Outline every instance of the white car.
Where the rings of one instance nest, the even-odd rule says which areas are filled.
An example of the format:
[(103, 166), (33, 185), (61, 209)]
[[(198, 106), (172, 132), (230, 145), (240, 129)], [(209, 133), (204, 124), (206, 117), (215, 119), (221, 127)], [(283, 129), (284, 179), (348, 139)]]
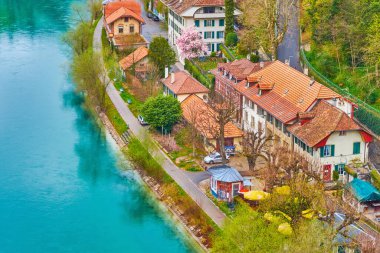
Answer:
[[(222, 159), (223, 160), (221, 155), (217, 152), (213, 153), (212, 153), (204, 158), (204, 162), (207, 164), (222, 163)], [(228, 162), (229, 159), (229, 155), (226, 154), (226, 158)]]
[(140, 115), (139, 114), (137, 118), (139, 122), (139, 123), (144, 126), (144, 125), (148, 125), (148, 123), (144, 121), (144, 118)]

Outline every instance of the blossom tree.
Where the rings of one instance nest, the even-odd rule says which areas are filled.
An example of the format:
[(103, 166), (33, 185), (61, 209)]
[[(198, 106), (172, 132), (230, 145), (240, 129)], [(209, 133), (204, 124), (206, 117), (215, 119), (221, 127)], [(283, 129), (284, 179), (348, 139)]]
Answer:
[(191, 27), (183, 31), (182, 35), (176, 40), (176, 42), (181, 53), (181, 56), (187, 59), (190, 59), (198, 57), (202, 55), (203, 55), (203, 53), (207, 51), (207, 47), (204, 42), (202, 38), (198, 32), (194, 27)]

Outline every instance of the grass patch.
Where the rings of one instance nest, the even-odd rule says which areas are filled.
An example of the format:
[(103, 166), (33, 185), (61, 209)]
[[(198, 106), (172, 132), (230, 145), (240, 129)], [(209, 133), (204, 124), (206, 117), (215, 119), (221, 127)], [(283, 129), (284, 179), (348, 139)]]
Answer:
[[(128, 103), (128, 106), (131, 111), (136, 118), (139, 115), (141, 107), (143, 103), (137, 99), (130, 93), (125, 85), (123, 85), (121, 81), (117, 81), (113, 83), (115, 84), (114, 85), (117, 90), (120, 91), (120, 89), (123, 89), (123, 92), (120, 93), (120, 95), (125, 102)], [(130, 103), (127, 102), (131, 101), (130, 102)]]
[(207, 57), (203, 60), (199, 60), (199, 59), (194, 61), (202, 70), (207, 72), (208, 71), (217, 68), (217, 64), (223, 62), (223, 59), (218, 57)]
[(118, 112), (108, 95), (106, 97), (106, 109), (107, 107), (106, 114), (107, 116), (118, 133), (120, 135), (124, 133), (124, 132), (128, 130), (128, 126)]

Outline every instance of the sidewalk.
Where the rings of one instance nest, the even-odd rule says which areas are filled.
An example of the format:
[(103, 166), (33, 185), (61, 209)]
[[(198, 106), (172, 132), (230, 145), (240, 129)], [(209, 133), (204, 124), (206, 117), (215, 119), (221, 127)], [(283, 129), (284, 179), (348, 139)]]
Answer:
[[(154, 151), (150, 151), (153, 157), (157, 158), (162, 162), (162, 166), (164, 169), (177, 183), (204, 211), (218, 226), (222, 225), (226, 215), (217, 207), (215, 205), (181, 169), (177, 167), (161, 149), (155, 148)], [(112, 80), (107, 88), (107, 93), (124, 121), (128, 124), (130, 129), (135, 136), (141, 140), (146, 136), (147, 132), (144, 127), (141, 126), (138, 121), (131, 112), (126, 104), (120, 96), (118, 91), (115, 89)], [(94, 32), (93, 45), (95, 52), (101, 52), (102, 48), (101, 35), (103, 24), (103, 19), (100, 19)], [(103, 58), (102, 63), (103, 65)]]

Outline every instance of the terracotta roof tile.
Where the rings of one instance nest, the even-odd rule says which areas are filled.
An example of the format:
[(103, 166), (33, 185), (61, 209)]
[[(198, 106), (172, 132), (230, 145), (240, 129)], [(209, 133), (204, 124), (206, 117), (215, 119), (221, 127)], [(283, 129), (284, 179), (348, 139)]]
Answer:
[(142, 23), (144, 23), (144, 19), (139, 15), (129, 9), (124, 7), (121, 7), (107, 17), (106, 18), (106, 22), (107, 24), (111, 24), (112, 23), (120, 18), (125, 17), (132, 17)]
[(141, 6), (138, 2), (131, 0), (124, 1), (126, 0), (123, 1), (114, 1), (109, 3), (105, 5), (104, 10), (104, 14), (106, 18), (120, 8), (123, 7), (127, 8), (135, 13), (140, 16), (141, 16)]
[(207, 93), (210, 91), (209, 90), (190, 75), (184, 71), (180, 71), (178, 72), (172, 73), (174, 76), (174, 83), (171, 83), (171, 75), (170, 75), (165, 79), (160, 80), (175, 94), (179, 95), (180, 94), (188, 94), (203, 93)]
[[(241, 60), (236, 60), (232, 62), (228, 63), (220, 63), (218, 64), (218, 68), (222, 68), (239, 80), (241, 80), (245, 79), (251, 74), (261, 69), (260, 63), (253, 63), (247, 59), (239, 59)], [(263, 62), (263, 67), (270, 65), (273, 62)], [(212, 71), (219, 71), (216, 69)]]
[(344, 112), (325, 101), (321, 100), (310, 112), (315, 114), (315, 116), (307, 122), (302, 125), (299, 123), (295, 124), (288, 128), (289, 132), (293, 133), (296, 137), (300, 139), (309, 146), (313, 147), (321, 141), (332, 133), (336, 131), (346, 131), (361, 130), (361, 127), (352, 119), (346, 114)]
[(286, 100), (298, 107), (302, 111), (306, 111), (312, 104), (315, 100), (319, 99), (336, 98), (341, 96), (330, 89), (315, 81), (310, 86), (312, 79), (302, 73), (279, 61), (276, 61), (268, 66), (252, 74), (248, 78), (248, 80), (259, 79), (260, 83), (275, 84), (271, 93), (274, 92), (280, 95)]
[(119, 62), (120, 67), (124, 70), (128, 69), (129, 68), (134, 64), (138, 62), (144, 58), (148, 56), (148, 50), (147, 48), (142, 46), (142, 47), (137, 48), (134, 52), (125, 57), (121, 60)]
[[(219, 127), (215, 121), (214, 116), (216, 112), (211, 109), (208, 104), (196, 95), (191, 95), (184, 100), (181, 104), (181, 106), (183, 113), (183, 117), (190, 123), (194, 122), (197, 130), (203, 135), (207, 138), (212, 139), (216, 137)], [(229, 138), (242, 137), (244, 133), (240, 129), (231, 122), (228, 122), (225, 126), (224, 134), (225, 138)]]

